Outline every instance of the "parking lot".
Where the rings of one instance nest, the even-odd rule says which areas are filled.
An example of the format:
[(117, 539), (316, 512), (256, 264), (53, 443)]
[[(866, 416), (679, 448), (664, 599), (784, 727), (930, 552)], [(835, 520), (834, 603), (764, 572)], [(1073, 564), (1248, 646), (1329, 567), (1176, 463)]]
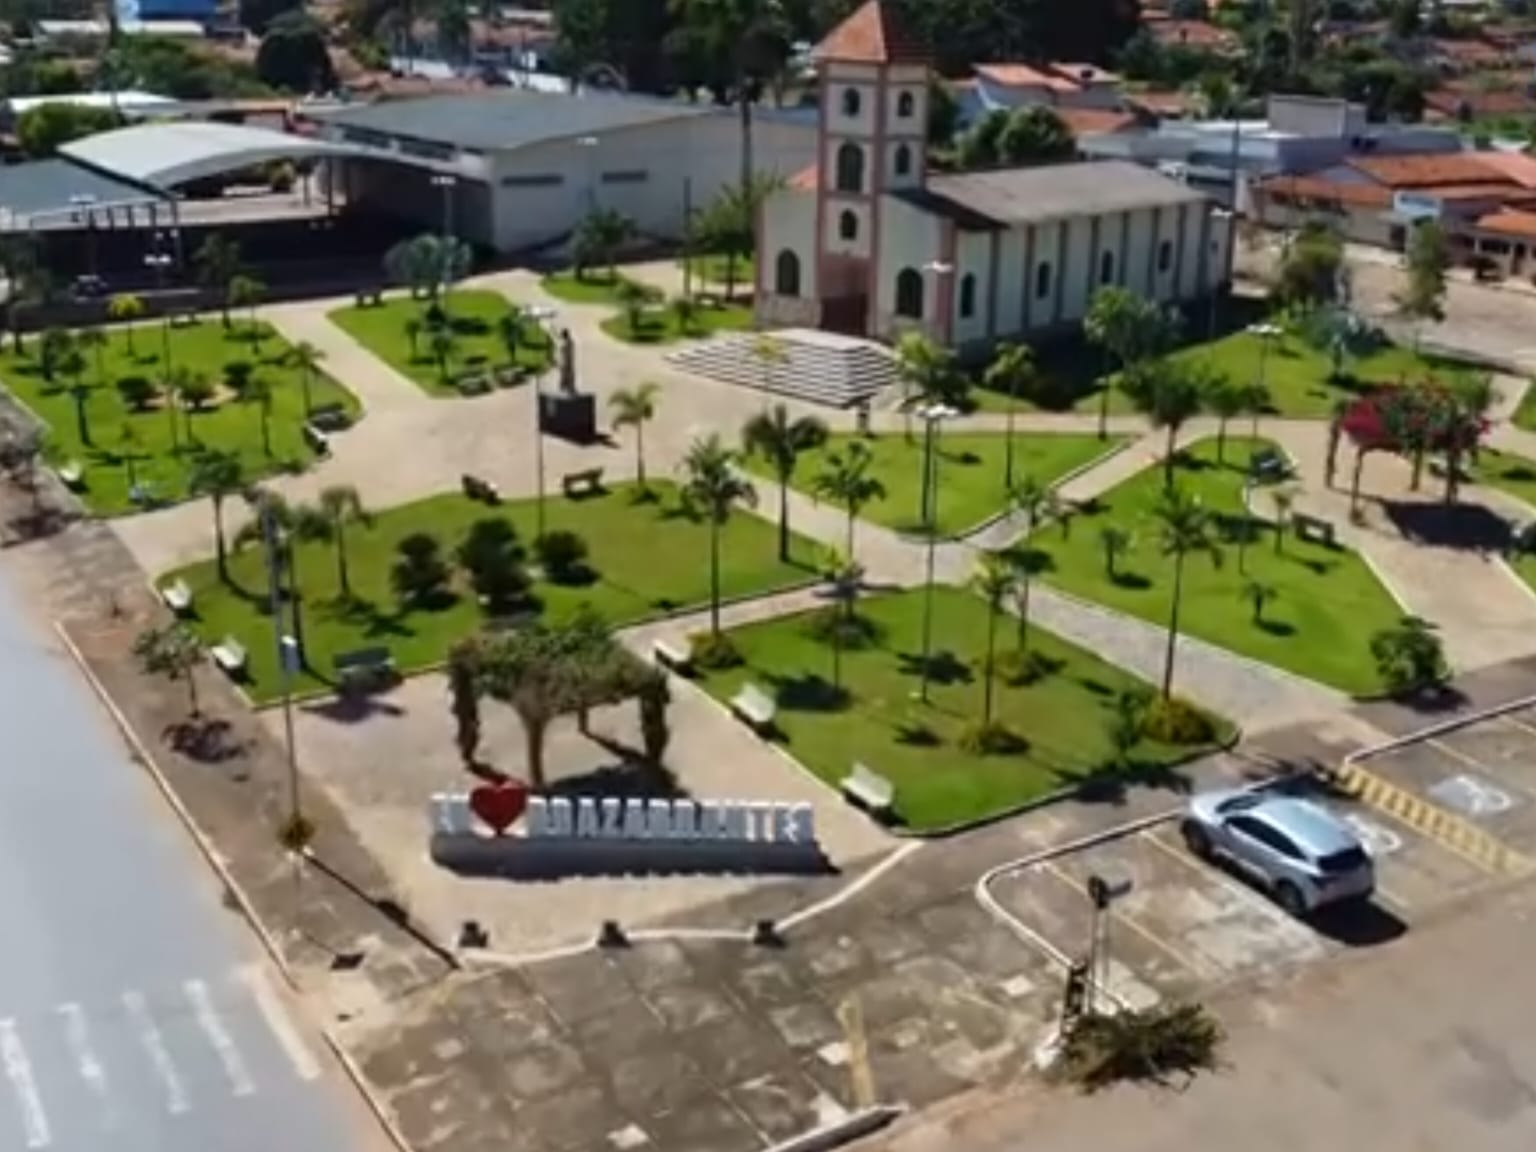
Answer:
[(1268, 982), (1341, 951), (1381, 946), (1405, 934), (1424, 918), (1529, 870), (1536, 855), (1536, 709), (1526, 709), (1367, 757), (1341, 779), (1337, 789), (1308, 785), (1305, 793), (1352, 823), (1377, 864), (1377, 893), (1369, 905), (1325, 910), (1302, 921), (1289, 916), (1239, 876), (1189, 854), (1175, 819), (1040, 862), (994, 880), (990, 891), (1024, 934), (1063, 971), (1067, 962), (1087, 956), (1093, 924), (1087, 885), (1090, 876), (1130, 883), (1105, 919), (1108, 989), (1120, 1002), (1134, 1006), (1198, 996), (1237, 982)]

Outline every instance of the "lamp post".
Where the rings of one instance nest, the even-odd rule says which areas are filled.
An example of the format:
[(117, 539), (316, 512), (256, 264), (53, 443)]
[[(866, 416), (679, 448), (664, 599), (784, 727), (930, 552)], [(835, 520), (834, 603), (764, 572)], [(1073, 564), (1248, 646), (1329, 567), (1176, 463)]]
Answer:
[(1095, 873), (1088, 877), (1085, 887), (1092, 909), (1088, 964), (1088, 986), (1086, 998), (1088, 1013), (1093, 1014), (1100, 992), (1112, 1001), (1113, 993), (1109, 991), (1110, 959), (1109, 914), (1114, 903), (1130, 893), (1134, 882), (1129, 878), (1107, 878)]
[(589, 214), (594, 213), (597, 208), (597, 182), (595, 170), (595, 151), (600, 142), (598, 137), (591, 135), (587, 135), (578, 138), (575, 143), (586, 152), (587, 181), (587, 210)]
[[(533, 424), (535, 469), (536, 473), (536, 541), (544, 537), (546, 529), (546, 500), (542, 418), (543, 372), (535, 374), (533, 390), (534, 402)], [(557, 315), (553, 309), (543, 306), (534, 306), (528, 310), (528, 315), (540, 325), (553, 355), (552, 360), (557, 356), (554, 322)]]
[(925, 504), (923, 515), (927, 538), (922, 635), (922, 659), (919, 698), (925, 705), (929, 699), (930, 667), (932, 648), (932, 625), (937, 533), (937, 445), (940, 423), (959, 413), (943, 404), (929, 404), (918, 410), (918, 414), (925, 426), (924, 447), (924, 480)]
[(287, 759), (291, 827), (298, 829), (302, 821), (302, 809), (297, 764), (292, 702), (292, 679), (302, 660), (295, 638), (285, 631), (283, 564), (283, 544), (281, 530), (271, 505), (264, 503), (261, 512), (261, 523), (268, 567), (273, 636), (280, 675)]
[[(943, 278), (953, 274), (954, 270), (953, 264), (938, 260), (926, 262), (922, 267), (923, 272), (933, 277), (935, 284), (934, 294), (935, 304), (935, 315), (937, 318), (937, 304), (940, 294), (938, 289)], [(930, 494), (929, 490), (932, 468), (925, 446), (922, 481), (920, 487), (920, 515), (927, 522), (929, 515)], [(925, 306), (923, 313), (929, 311)]]

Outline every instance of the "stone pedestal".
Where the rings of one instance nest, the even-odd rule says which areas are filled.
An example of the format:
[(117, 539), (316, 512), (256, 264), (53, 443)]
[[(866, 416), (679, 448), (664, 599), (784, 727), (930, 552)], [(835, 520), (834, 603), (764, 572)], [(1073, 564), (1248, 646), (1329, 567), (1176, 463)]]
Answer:
[(539, 399), (539, 419), (541, 432), (579, 443), (590, 443), (598, 439), (596, 401), (592, 394), (573, 392), (569, 393), (542, 393)]

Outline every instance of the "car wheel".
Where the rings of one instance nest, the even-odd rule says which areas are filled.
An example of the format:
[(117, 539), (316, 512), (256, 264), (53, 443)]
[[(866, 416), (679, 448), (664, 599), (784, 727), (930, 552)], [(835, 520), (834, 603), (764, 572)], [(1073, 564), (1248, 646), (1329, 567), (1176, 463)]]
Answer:
[(1195, 856), (1202, 859), (1210, 859), (1212, 847), (1208, 833), (1198, 824), (1192, 821), (1186, 821), (1180, 829), (1187, 848)]
[(1283, 910), (1293, 917), (1300, 918), (1305, 915), (1307, 908), (1304, 896), (1300, 889), (1294, 884), (1289, 881), (1281, 880), (1274, 886), (1273, 895), (1275, 900)]

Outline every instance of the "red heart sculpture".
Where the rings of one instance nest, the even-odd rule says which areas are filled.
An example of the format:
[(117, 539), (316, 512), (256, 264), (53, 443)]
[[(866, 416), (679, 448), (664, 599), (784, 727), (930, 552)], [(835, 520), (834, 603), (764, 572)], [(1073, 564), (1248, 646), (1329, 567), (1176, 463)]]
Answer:
[(503, 835), (507, 829), (517, 821), (526, 808), (528, 793), (527, 786), (517, 781), (507, 781), (502, 783), (481, 785), (471, 791), (469, 801), (471, 809), (498, 836)]

